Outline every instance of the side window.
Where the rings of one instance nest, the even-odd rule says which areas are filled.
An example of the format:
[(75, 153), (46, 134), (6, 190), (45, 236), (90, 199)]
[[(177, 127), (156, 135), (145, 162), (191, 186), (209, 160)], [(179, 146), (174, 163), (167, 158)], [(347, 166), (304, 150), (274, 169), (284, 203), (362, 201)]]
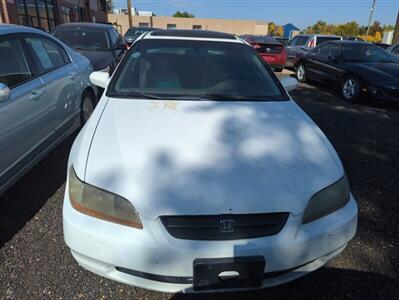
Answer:
[(110, 33), (111, 38), (111, 42), (112, 46), (115, 46), (117, 42), (119, 39), (119, 33), (113, 28), (111, 28)]
[(319, 47), (317, 51), (318, 54), (322, 56), (328, 57), (330, 54), (330, 44), (324, 44), (320, 46)]
[(29, 80), (32, 76), (25, 56), (23, 51), (22, 46), (18, 39), (14, 38), (4, 40), (0, 40), (0, 78), (0, 82), (6, 85), (11, 88), (25, 81)]
[(34, 58), (34, 60), (37, 64), (37, 68), (39, 69), (39, 73), (44, 73), (62, 66), (67, 63), (65, 56), (61, 51), (62, 51), (56, 43), (50, 40), (44, 38), (36, 37), (29, 37), (25, 39), (28, 47)]
[(339, 58), (340, 56), (340, 49), (337, 45), (333, 44), (330, 44), (330, 47), (329, 56), (336, 58)]

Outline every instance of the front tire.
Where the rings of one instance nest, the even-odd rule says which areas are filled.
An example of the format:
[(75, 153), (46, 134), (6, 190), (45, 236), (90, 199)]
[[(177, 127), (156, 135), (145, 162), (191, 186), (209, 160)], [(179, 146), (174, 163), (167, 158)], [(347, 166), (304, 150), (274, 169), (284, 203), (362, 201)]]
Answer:
[(296, 76), (298, 81), (301, 82), (306, 82), (306, 69), (304, 64), (302, 63), (300, 63), (297, 68)]
[(359, 97), (360, 91), (360, 83), (357, 77), (352, 75), (350, 75), (345, 77), (342, 81), (341, 86), (341, 95), (344, 100), (351, 103), (357, 102)]
[(81, 123), (82, 126), (86, 123), (93, 112), (94, 111), (95, 103), (95, 99), (94, 94), (90, 91), (86, 90), (83, 94), (81, 98), (81, 111), (80, 115)]

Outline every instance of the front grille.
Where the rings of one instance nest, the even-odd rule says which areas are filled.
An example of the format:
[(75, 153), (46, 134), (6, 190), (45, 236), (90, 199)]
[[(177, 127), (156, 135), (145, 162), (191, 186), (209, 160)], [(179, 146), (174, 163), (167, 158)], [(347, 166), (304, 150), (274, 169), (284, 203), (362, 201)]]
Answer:
[(288, 219), (289, 213), (268, 213), (264, 214), (242, 214), (191, 216), (162, 216), (161, 220), (167, 231), (175, 238), (193, 240), (229, 240), (255, 238), (274, 235), (280, 232)]

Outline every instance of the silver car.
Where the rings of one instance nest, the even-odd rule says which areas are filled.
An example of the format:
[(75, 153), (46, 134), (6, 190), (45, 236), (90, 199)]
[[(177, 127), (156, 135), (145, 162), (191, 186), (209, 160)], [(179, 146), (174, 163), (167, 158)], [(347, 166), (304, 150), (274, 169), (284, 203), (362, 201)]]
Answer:
[(334, 40), (342, 40), (341, 36), (332, 35), (312, 34), (302, 34), (296, 36), (287, 43), (286, 50), (287, 54), (286, 63), (286, 67), (294, 67), (297, 53), (302, 49), (307, 48), (313, 48), (319, 45), (324, 42)]
[(27, 27), (4, 24), (0, 25), (0, 195), (53, 148), (62, 141), (88, 119), (95, 105), (95, 91), (89, 82), (89, 78), (92, 68), (88, 60), (75, 52), (50, 35), (42, 31)]

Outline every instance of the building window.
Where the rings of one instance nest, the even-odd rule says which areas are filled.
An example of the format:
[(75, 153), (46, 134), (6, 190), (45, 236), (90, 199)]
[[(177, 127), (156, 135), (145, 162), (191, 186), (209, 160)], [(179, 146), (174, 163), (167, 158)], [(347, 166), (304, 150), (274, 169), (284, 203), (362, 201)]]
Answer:
[(72, 9), (70, 8), (65, 7), (61, 7), (62, 17), (63, 23), (70, 23), (72, 19)]
[(172, 30), (176, 29), (176, 24), (167, 24), (167, 28), (168, 30)]
[(55, 13), (54, 0), (16, 0), (17, 9), (18, 17), (20, 25), (30, 26), (41, 29), (45, 31), (50, 31), (55, 27), (54, 16)]
[(192, 28), (194, 30), (202, 30), (202, 25), (193, 25)]
[(139, 25), (139, 27), (149, 27), (149, 23), (147, 22), (140, 22)]

